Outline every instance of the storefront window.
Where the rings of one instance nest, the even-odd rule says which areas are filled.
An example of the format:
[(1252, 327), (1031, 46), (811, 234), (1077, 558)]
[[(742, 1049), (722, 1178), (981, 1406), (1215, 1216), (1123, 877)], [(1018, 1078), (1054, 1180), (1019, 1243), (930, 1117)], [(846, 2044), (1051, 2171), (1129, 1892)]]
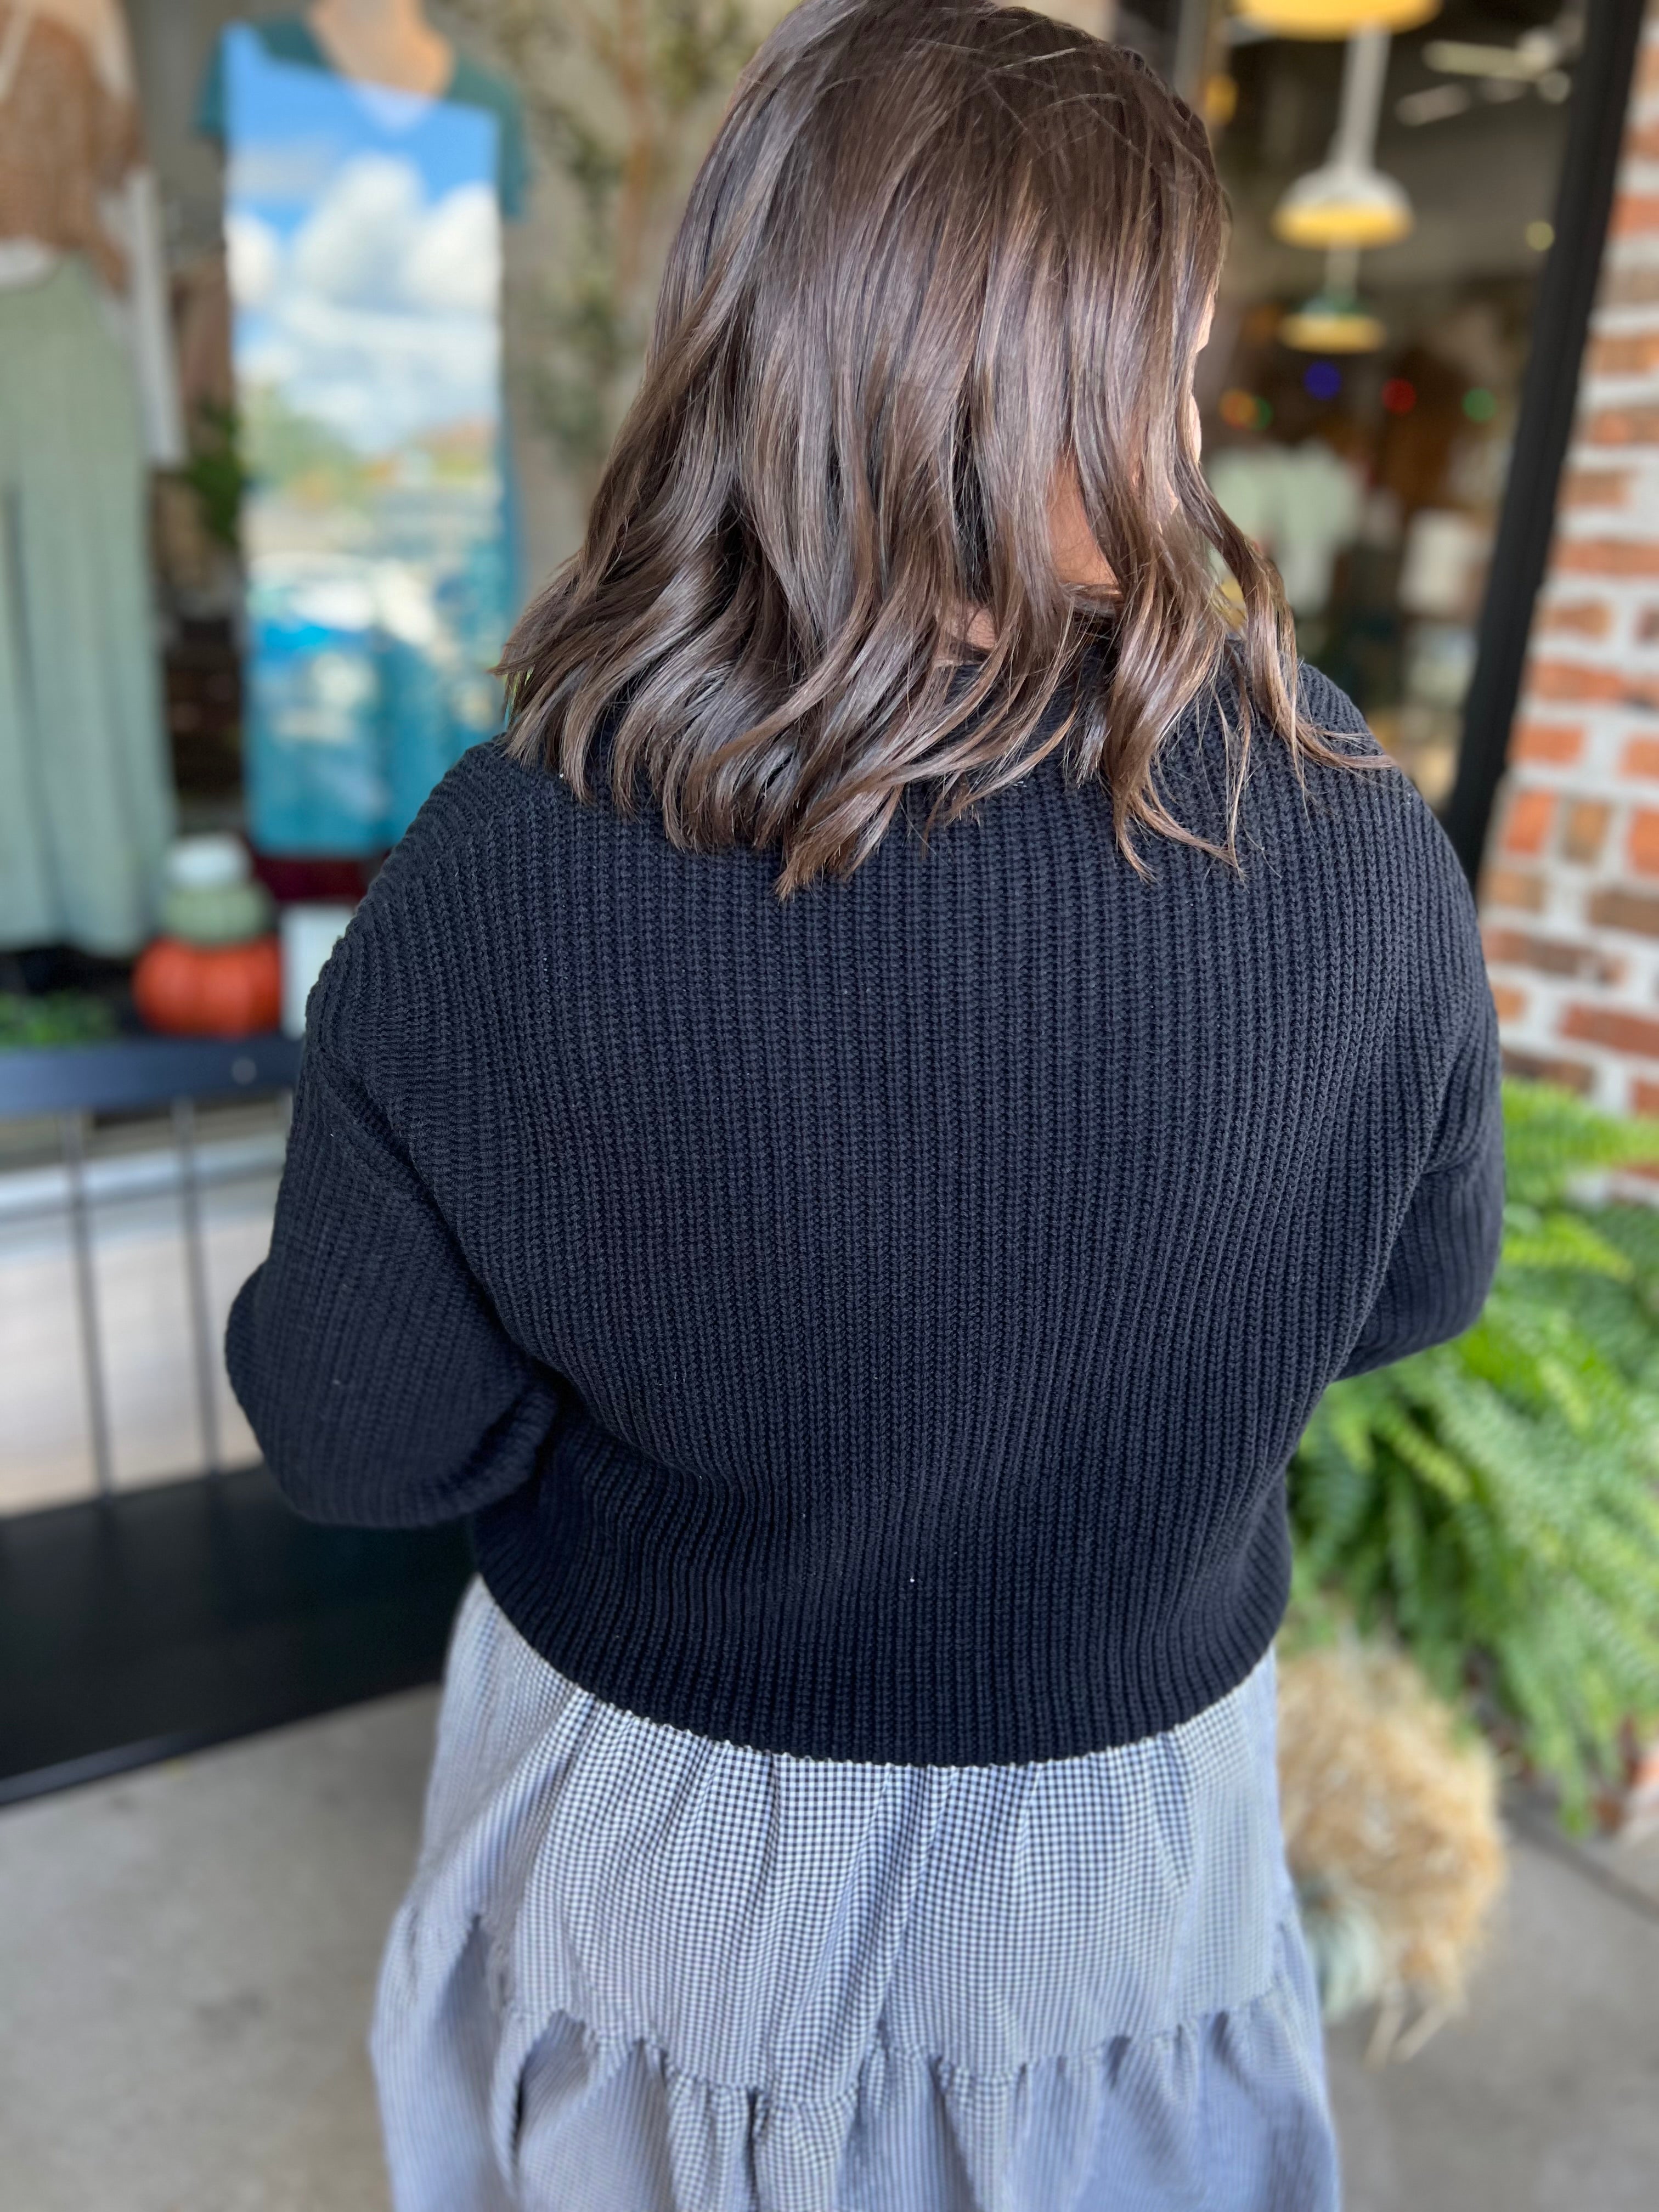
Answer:
[[(327, 9), (239, 8), (233, 0), (0, 0), (0, 1050), (138, 1041), (149, 1030), (289, 1030), (257, 1060), (261, 1097), (210, 1105), (185, 1156), (165, 1101), (148, 1135), (88, 1103), (83, 1178), (55, 1121), (0, 1125), (0, 1216), (37, 1239), (45, 1203), (86, 1204), (94, 1243), (106, 1191), (191, 1192), (204, 1238), (191, 1328), (210, 1346), (233, 1274), (216, 1260), (222, 1188), (233, 1248), (258, 1237), (236, 1208), (268, 1208), (284, 1079), (309, 981), (380, 861), (450, 760), (500, 714), (488, 669), (522, 595), (573, 549), (599, 466), (636, 379), (661, 259), (681, 198), (738, 68), (787, 0), (650, 0), (639, 9), (463, 0), (381, 11), (402, 48), (331, 46)], [(1433, 802), (1450, 789), (1543, 269), (1551, 252), (1595, 256), (1599, 240), (1551, 238), (1583, 14), (1533, 0), (1373, 0), (1403, 28), (1346, 35), (1358, 7), (1333, 0), (1048, 0), (1047, 14), (1120, 37), (1204, 107), (1232, 209), (1233, 232), (1212, 340), (1200, 366), (1207, 466), (1222, 501), (1280, 567), (1304, 654), (1342, 684)], [(51, 1297), (21, 1264), (0, 1271), (0, 1331), (51, 1406), (73, 1403), (82, 1359), (70, 1315), (84, 1286), (55, 1243)], [(100, 1455), (64, 1437), (0, 1462), (0, 1499), (71, 1495)], [(105, 1452), (117, 1483), (185, 1464), (173, 1426), (147, 1455)], [(231, 1419), (201, 1383), (201, 1464), (216, 1464)], [(127, 1155), (172, 1143), (174, 1164), (129, 1170)], [(114, 1403), (130, 1346), (108, 1320)], [(261, 1146), (246, 1200), (247, 1115)]]
[[(0, 291), (15, 446), (6, 489), (11, 653), (0, 655), (1, 987), (27, 995), (88, 985), (127, 1026), (126, 969), (161, 925), (169, 839), (180, 833), (239, 833), (276, 901), (352, 899), (438, 772), (496, 711), (481, 675), (525, 586), (570, 550), (599, 462), (631, 387), (672, 211), (742, 56), (783, 10), (781, 0), (674, 11), (675, 39), (651, 43), (653, 11), (563, 11), (465, 0), (432, 9), (392, 94), (366, 82), (377, 60), (319, 45), (314, 11), (240, 11), (225, 0), (68, 0), (30, 13), (6, 93), (20, 116), (71, 97), (86, 113), (87, 173), (50, 177), (50, 133), (0, 221)], [(1209, 470), (1225, 505), (1279, 563), (1305, 653), (1348, 689), (1431, 799), (1450, 787), (1541, 269), (1553, 246), (1551, 227), (1582, 14), (1546, 0), (1455, 0), (1406, 29), (1344, 37), (1342, 0), (1054, 0), (1048, 13), (1123, 36), (1204, 105), (1233, 210), (1234, 233), (1201, 388)], [(79, 382), (68, 395), (29, 368), (68, 344)], [(441, 419), (410, 404), (459, 375)], [(63, 620), (97, 645), (70, 653), (52, 629)], [(1346, 217), (1330, 204), (1332, 178), (1359, 191)], [(328, 139), (334, 181), (301, 172)], [(469, 149), (459, 173), (434, 114)], [(396, 165), (419, 138), (432, 173)], [(1393, 0), (1395, 18), (1422, 16), (1431, 0)]]
[(1456, 0), (1408, 33), (1347, 40), (1261, 36), (1243, 15), (1226, 27), (1206, 95), (1235, 223), (1215, 331), (1202, 371), (1206, 459), (1213, 488), (1237, 521), (1273, 554), (1285, 579), (1303, 653), (1353, 695), (1381, 739), (1437, 804), (1455, 777), (1485, 583), (1510, 465), (1539, 274), (1554, 244), (1552, 225), (1579, 23), (1540, 0)]

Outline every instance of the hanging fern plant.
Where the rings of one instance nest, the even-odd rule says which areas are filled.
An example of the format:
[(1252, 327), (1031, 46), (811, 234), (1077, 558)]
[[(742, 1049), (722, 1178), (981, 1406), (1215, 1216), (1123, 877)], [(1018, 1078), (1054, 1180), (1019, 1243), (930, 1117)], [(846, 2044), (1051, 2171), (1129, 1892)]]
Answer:
[(1291, 1473), (1299, 1593), (1342, 1597), (1365, 1626), (1390, 1627), (1447, 1697), (1468, 1698), (1523, 1762), (1558, 1788), (1568, 1819), (1582, 1824), (1598, 1787), (1617, 1778), (1623, 1729), (1659, 1715), (1659, 1211), (1638, 1204), (1595, 1201), (1584, 1187), (1598, 1171), (1659, 1159), (1659, 1123), (1619, 1121), (1547, 1086), (1510, 1082), (1504, 1094), (1507, 1151), (1505, 1234), (1497, 1279), (1481, 1320), (1455, 1341), (1331, 1388), (1304, 1437)]

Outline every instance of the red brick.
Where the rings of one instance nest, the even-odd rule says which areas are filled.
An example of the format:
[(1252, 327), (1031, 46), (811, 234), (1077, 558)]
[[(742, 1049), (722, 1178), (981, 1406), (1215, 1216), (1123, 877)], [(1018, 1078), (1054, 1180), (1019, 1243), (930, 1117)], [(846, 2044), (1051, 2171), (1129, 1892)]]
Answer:
[(1540, 854), (1547, 838), (1556, 804), (1553, 793), (1536, 789), (1520, 791), (1511, 799), (1506, 817), (1503, 841), (1504, 850), (1529, 855)]
[(1565, 507), (1621, 507), (1626, 505), (1634, 471), (1626, 469), (1578, 468), (1569, 471), (1563, 479), (1559, 496), (1559, 504)]
[(1634, 267), (1604, 272), (1599, 297), (1605, 305), (1621, 307), (1659, 304), (1659, 267), (1638, 265)]
[(1659, 120), (1650, 120), (1633, 126), (1627, 131), (1623, 151), (1626, 157), (1646, 161), (1659, 160)]
[(1563, 1036), (1635, 1057), (1659, 1060), (1659, 1020), (1613, 1007), (1577, 1003), (1567, 1006), (1561, 1023)]
[[(1659, 575), (1659, 540), (1629, 538), (1559, 538), (1553, 550), (1553, 564), (1556, 572), (1613, 577), (1645, 577)], [(1655, 410), (1656, 429), (1659, 431), (1659, 409)]]
[(1642, 331), (1604, 335), (1593, 340), (1589, 349), (1589, 367), (1591, 374), (1619, 377), (1647, 376), (1659, 369), (1659, 331)]
[(1615, 200), (1610, 227), (1611, 236), (1621, 237), (1650, 234), (1659, 229), (1659, 195), (1624, 191)]
[(1659, 40), (1644, 39), (1638, 47), (1635, 73), (1634, 101), (1638, 103), (1659, 96)]
[(1593, 893), (1588, 905), (1588, 920), (1592, 927), (1620, 931), (1659, 939), (1659, 896), (1621, 887), (1609, 887)]
[(1659, 444), (1659, 406), (1601, 407), (1591, 413), (1582, 431), (1585, 443), (1600, 447), (1644, 447)]
[(1589, 865), (1598, 857), (1612, 814), (1611, 805), (1601, 801), (1576, 801), (1565, 806), (1559, 842), (1563, 857), (1577, 865)]
[(1582, 1093), (1589, 1093), (1595, 1083), (1595, 1067), (1577, 1060), (1506, 1048), (1503, 1054), (1503, 1066), (1506, 1073), (1534, 1081), (1549, 1083)]
[(1505, 927), (1487, 924), (1482, 927), (1483, 949), (1487, 962), (1504, 963), (1518, 958), (1523, 960), (1532, 946), (1539, 941), (1527, 933)]
[(1649, 874), (1659, 873), (1659, 811), (1642, 809), (1632, 816), (1629, 842), (1629, 853), (1632, 864), (1639, 872)]
[(1516, 724), (1512, 733), (1508, 756), (1510, 763), (1540, 763), (1565, 765), (1577, 762), (1583, 749), (1585, 732), (1582, 726), (1527, 720)]
[(1538, 658), (1533, 661), (1526, 678), (1528, 692), (1543, 698), (1595, 704), (1620, 702), (1627, 679), (1617, 669), (1553, 659)]
[(1650, 604), (1641, 611), (1638, 622), (1637, 631), (1638, 641), (1646, 644), (1659, 641), (1659, 605)]
[(1518, 1020), (1523, 1016), (1529, 1000), (1526, 991), (1510, 984), (1494, 981), (1490, 988), (1499, 1020), (1504, 1022)]
[(1587, 636), (1605, 637), (1613, 625), (1613, 610), (1607, 601), (1596, 600), (1546, 603), (1539, 608), (1536, 617), (1537, 627), (1541, 632), (1569, 632)]
[(1614, 667), (1540, 658), (1534, 659), (1526, 676), (1528, 692), (1538, 698), (1575, 704), (1614, 704), (1645, 712), (1659, 713), (1659, 676), (1644, 676)]
[(1659, 1083), (1638, 1079), (1632, 1085), (1632, 1103), (1636, 1115), (1645, 1117), (1659, 1116)]
[[(1510, 867), (1490, 865), (1482, 872), (1479, 900), (1483, 909), (1492, 908), (1534, 913), (1541, 912), (1546, 902), (1547, 887), (1544, 878), (1535, 873)], [(1659, 924), (1653, 933), (1659, 934)]]
[(1539, 974), (1577, 978), (1607, 986), (1621, 981), (1625, 964), (1593, 943), (1544, 937), (1528, 932), (1487, 923), (1482, 932), (1486, 962), (1502, 966), (1527, 968)]
[(1626, 742), (1620, 757), (1620, 771), (1621, 775), (1636, 778), (1659, 778), (1659, 739), (1650, 738), (1636, 738)]

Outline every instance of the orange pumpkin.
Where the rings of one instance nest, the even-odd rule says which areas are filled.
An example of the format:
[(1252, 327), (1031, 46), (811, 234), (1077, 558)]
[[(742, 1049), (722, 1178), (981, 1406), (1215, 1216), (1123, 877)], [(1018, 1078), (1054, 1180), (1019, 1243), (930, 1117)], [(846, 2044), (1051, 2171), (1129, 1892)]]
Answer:
[(143, 952), (133, 970), (132, 989), (138, 1012), (149, 1028), (172, 1035), (236, 1037), (275, 1029), (281, 1013), (281, 965), (278, 939), (273, 934), (237, 945), (208, 948), (164, 937), (155, 940)]

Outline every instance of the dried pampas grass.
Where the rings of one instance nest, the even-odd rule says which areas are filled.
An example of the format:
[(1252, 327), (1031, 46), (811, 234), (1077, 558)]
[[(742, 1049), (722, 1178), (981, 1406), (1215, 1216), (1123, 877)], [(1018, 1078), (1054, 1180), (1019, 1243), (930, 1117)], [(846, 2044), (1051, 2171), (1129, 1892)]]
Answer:
[(1495, 1764), (1484, 1742), (1462, 1733), (1455, 1717), (1402, 1655), (1348, 1637), (1331, 1645), (1279, 1658), (1279, 1778), (1286, 1848), (1328, 2018), (1375, 2002), (1380, 2008), (1370, 2057), (1409, 2057), (1459, 2004), (1506, 1872)]

